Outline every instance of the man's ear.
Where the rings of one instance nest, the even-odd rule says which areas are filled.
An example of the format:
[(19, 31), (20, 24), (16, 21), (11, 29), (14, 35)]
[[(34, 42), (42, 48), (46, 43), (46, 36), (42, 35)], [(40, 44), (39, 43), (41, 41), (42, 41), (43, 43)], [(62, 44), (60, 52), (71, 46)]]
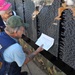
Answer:
[(14, 29), (14, 33), (18, 33), (17, 32), (19, 28), (18, 27)]

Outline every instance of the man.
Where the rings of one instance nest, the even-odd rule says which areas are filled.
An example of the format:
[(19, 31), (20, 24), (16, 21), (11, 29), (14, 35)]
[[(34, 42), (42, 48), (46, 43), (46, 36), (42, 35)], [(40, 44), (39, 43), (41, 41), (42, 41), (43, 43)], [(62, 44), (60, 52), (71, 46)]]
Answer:
[(10, 3), (5, 0), (0, 0), (0, 31), (4, 31), (5, 25), (6, 20), (11, 16), (14, 14), (15, 15), (14, 11), (13, 13), (12, 11), (12, 7), (11, 3)]
[(61, 18), (60, 17), (62, 12), (66, 9), (67, 9), (67, 6), (65, 1), (62, 1), (62, 3), (60, 7), (59, 9), (58, 7), (58, 16), (54, 18), (56, 19), (54, 20), (60, 20)]
[(60, 17), (62, 12), (67, 9), (71, 9), (73, 13), (73, 16), (75, 16), (75, 10), (74, 1), (70, 0), (63, 0), (63, 1), (60, 8), (58, 8), (58, 16), (54, 18), (56, 19), (54, 20), (61, 20), (61, 18)]
[[(11, 16), (6, 22), (5, 32), (1, 32), (0, 34), (0, 75), (6, 75), (4, 74), (11, 75), (22, 75), (20, 71), (22, 70), (18, 68), (18, 67), (22, 67), (23, 64), (26, 64), (36, 56), (34, 55), (36, 55), (43, 50), (41, 45), (41, 47), (40, 47), (35, 51), (29, 55), (27, 57), (23, 51), (22, 47), (20, 46), (17, 40), (17, 39), (21, 38), (24, 33), (25, 36), (25, 28), (24, 27), (25, 25), (22, 20), (19, 16)], [(17, 62), (15, 63), (19, 66), (17, 67), (13, 62)], [(4, 59), (4, 65), (3, 62), (1, 62), (2, 59)], [(3, 67), (3, 71), (2, 69)]]

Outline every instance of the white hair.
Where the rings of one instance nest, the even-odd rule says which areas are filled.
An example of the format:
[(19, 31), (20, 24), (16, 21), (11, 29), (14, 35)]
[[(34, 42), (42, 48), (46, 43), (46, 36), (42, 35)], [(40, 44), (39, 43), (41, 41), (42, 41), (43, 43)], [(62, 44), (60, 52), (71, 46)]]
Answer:
[(0, 11), (0, 15), (3, 15), (5, 12), (6, 11)]
[(0, 11), (0, 15), (6, 14), (4, 13), (8, 10), (12, 10), (12, 4), (8, 9), (4, 11)]
[(65, 1), (67, 5), (74, 5), (74, 1), (72, 0), (63, 0)]
[(67, 5), (74, 5), (74, 4), (73, 0), (67, 0), (66, 3), (67, 1)]

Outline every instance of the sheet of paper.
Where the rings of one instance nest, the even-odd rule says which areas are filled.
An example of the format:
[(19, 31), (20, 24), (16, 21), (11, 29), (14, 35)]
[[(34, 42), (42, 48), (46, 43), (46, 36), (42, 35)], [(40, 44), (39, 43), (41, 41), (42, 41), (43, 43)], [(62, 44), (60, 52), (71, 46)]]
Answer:
[(44, 45), (43, 48), (47, 51), (53, 46), (54, 42), (54, 38), (51, 37), (43, 33), (42, 33), (40, 37), (38, 39), (35, 44), (39, 46), (41, 46), (43, 44)]

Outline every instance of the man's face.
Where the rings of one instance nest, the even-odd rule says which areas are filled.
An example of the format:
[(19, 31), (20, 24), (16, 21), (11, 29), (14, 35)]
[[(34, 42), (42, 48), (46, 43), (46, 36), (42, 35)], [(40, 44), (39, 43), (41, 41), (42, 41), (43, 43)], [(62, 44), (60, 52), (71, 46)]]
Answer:
[(5, 12), (2, 16), (3, 20), (6, 21), (11, 15), (12, 17), (12, 10), (10, 9), (6, 11)]
[(16, 34), (16, 38), (21, 38), (23, 33), (24, 35), (25, 33), (25, 29), (22, 25), (19, 29), (20, 30), (17, 30)]

